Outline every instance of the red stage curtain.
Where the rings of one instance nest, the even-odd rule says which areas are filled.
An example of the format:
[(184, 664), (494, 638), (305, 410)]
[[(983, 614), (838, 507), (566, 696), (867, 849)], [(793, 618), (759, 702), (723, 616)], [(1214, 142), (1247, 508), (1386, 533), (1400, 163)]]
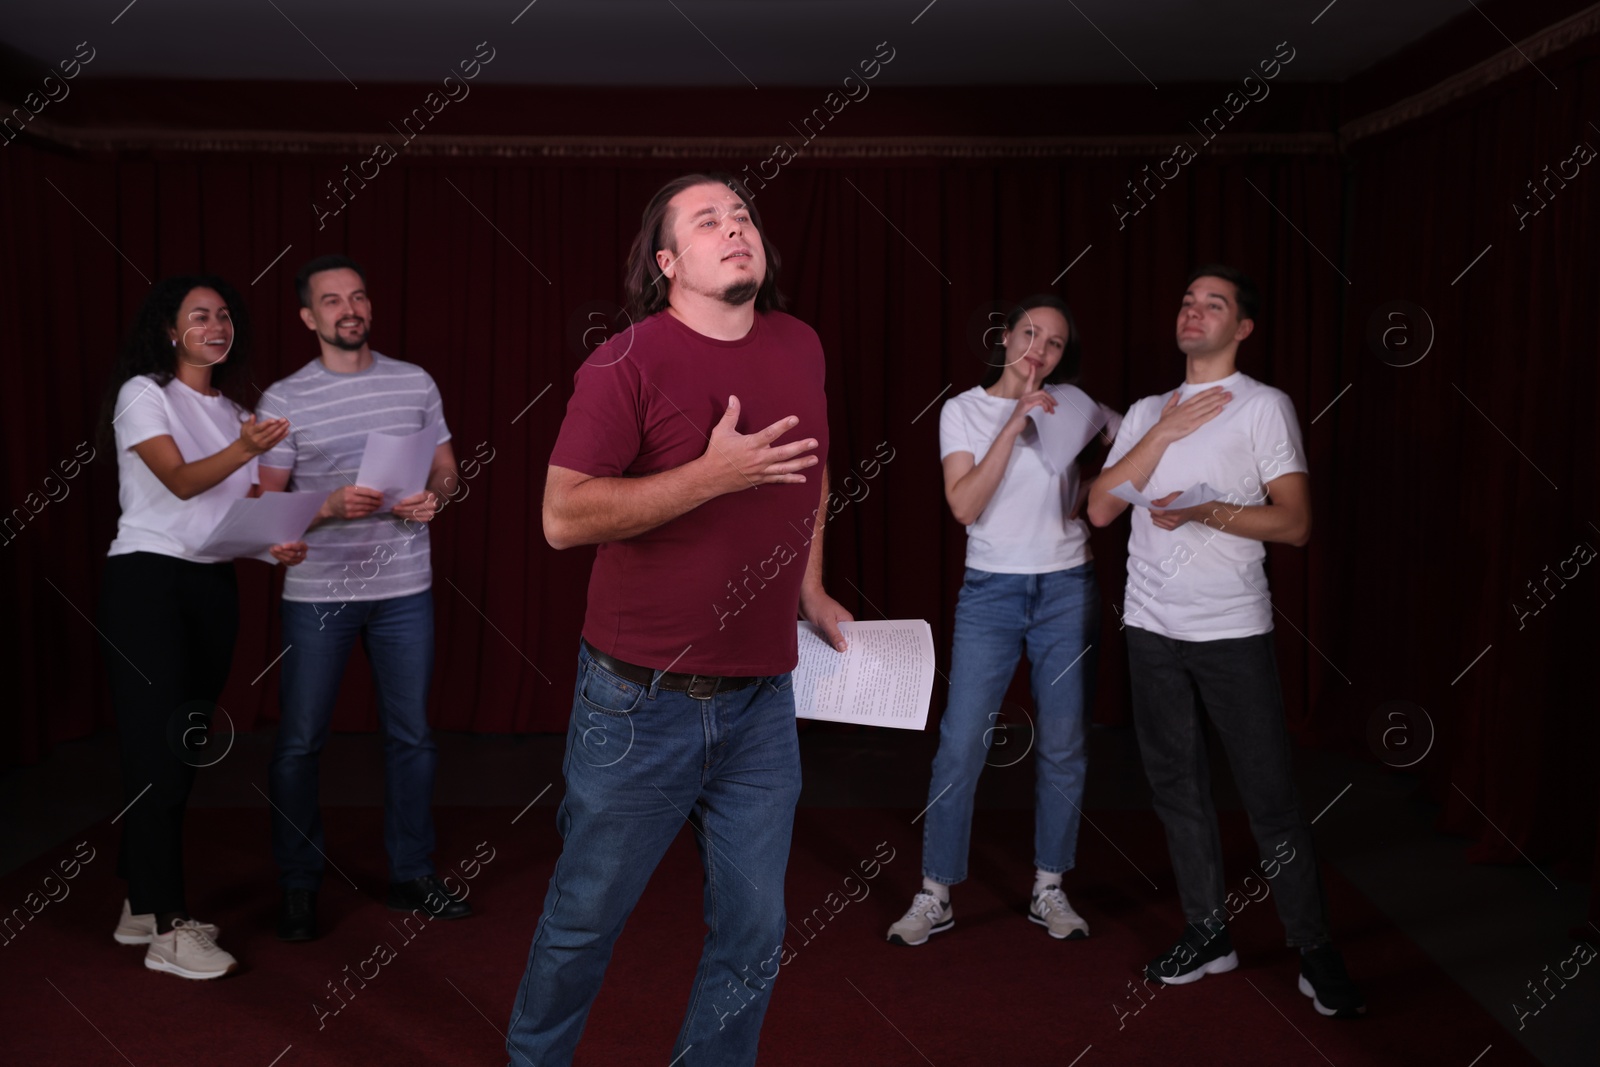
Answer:
[[(1530, 856), (1580, 872), (1592, 863), (1596, 800), (1594, 699), (1579, 673), (1594, 648), (1598, 575), (1572, 558), (1580, 542), (1600, 550), (1596, 490), (1600, 267), (1592, 250), (1600, 225), (1600, 158), (1552, 184), (1540, 212), (1525, 185), (1559, 169), (1580, 142), (1600, 151), (1600, 68), (1591, 46), (1549, 58), (1452, 107), (1350, 147), (1350, 293), (1336, 387), (1353, 386), (1312, 435), (1313, 456), (1333, 442), (1332, 507), (1323, 512), (1315, 563), (1335, 602), (1316, 615), (1331, 622), (1317, 643), (1356, 680), (1339, 717), (1353, 730), (1385, 700), (1412, 700), (1427, 710), (1437, 731), (1436, 749), (1417, 769), (1444, 808), (1442, 826), (1471, 836), (1479, 859), (1520, 863)], [(1435, 331), (1431, 353), (1411, 367), (1386, 366), (1363, 342), (1373, 317), (1397, 299), (1423, 308)], [(1420, 355), (1422, 321), (1413, 313), (1410, 325)]]
[[(258, 330), (257, 379), (262, 386), (314, 357), (315, 347), (296, 317), (291, 275), (312, 254), (346, 250), (369, 270), (377, 348), (427, 366), (439, 381), (458, 456), (494, 456), (434, 531), (439, 644), (432, 714), (438, 728), (501, 732), (564, 728), (590, 553), (550, 551), (539, 532), (543, 474), (592, 310), (618, 298), (622, 258), (649, 193), (696, 163), (396, 160), (319, 233), (309, 202), (342, 159), (198, 156), (78, 160), (17, 142), (0, 155), (0, 212), (12, 242), (0, 279), (13, 329), (5, 345), (14, 380), (4, 395), (8, 505), (21, 499), (88, 437), (115, 343), (151, 278), (200, 267), (224, 274), (245, 294)], [(992, 303), (1055, 287), (1074, 305), (1084, 337), (1084, 385), (1117, 406), (1176, 383), (1182, 370), (1170, 333), (1187, 266), (1213, 256), (1238, 263), (1264, 279), (1273, 312), (1244, 352), (1245, 369), (1288, 390), (1303, 417), (1335, 388), (1335, 334), (1342, 281), (1307, 241), (1338, 254), (1341, 175), (1331, 155), (1260, 156), (1204, 155), (1120, 230), (1111, 204), (1147, 159), (1118, 156), (1027, 161), (794, 162), (756, 195), (771, 239), (780, 247), (793, 311), (817, 328), (828, 351), (835, 480), (885, 446), (895, 457), (827, 529), (830, 587), (859, 617), (928, 617), (945, 658), (964, 539), (941, 500), (935, 400), (975, 384), (982, 368), (974, 345)], [(104, 453), (4, 548), (13, 601), (28, 625), (13, 646), (15, 696), (4, 724), (12, 758), (33, 761), (46, 746), (110, 721), (91, 618), (116, 513), (114, 463)], [(268, 568), (242, 562), (243, 624), (232, 680), (221, 702), (239, 730), (276, 717), (274, 668), (255, 680), (281, 650)], [(1283, 668), (1296, 724), (1309, 723), (1327, 669), (1293, 632), (1314, 630), (1307, 593), (1315, 554), (1274, 550), (1274, 588), (1285, 618)], [(1121, 645), (1107, 607), (1099, 717), (1116, 720), (1125, 701)], [(377, 717), (363, 670), (350, 670), (336, 726), (373, 729)], [(1120, 596), (1125, 529), (1095, 535), (1106, 599)], [(1332, 510), (1331, 479), (1318, 481), (1320, 509)], [(1312, 470), (1332, 469), (1325, 442)]]

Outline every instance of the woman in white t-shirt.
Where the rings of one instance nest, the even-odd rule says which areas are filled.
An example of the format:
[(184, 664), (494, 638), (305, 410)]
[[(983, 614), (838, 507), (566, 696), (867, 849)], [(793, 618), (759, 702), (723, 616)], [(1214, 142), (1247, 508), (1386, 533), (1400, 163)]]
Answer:
[[(259, 494), (256, 458), (286, 436), (286, 419), (257, 420), (243, 404), (249, 383), (249, 328), (242, 303), (229, 285), (213, 276), (186, 276), (163, 279), (146, 297), (120, 353), (106, 396), (101, 431), (115, 436), (121, 513), (106, 565), (99, 618), (119, 738), (125, 795), (119, 873), (129, 884), (115, 939), (122, 944), (147, 944), (145, 967), (191, 978), (217, 978), (236, 969), (236, 959), (216, 944), (217, 927), (192, 919), (184, 899), (182, 821), (196, 767), (217, 761), (205, 748), (213, 708), (229, 672), (239, 618), (233, 561), (199, 551), (235, 499)], [(273, 546), (272, 556), (292, 566), (305, 558), (304, 542)]]
[(1078, 515), (1083, 492), (1076, 461), (1078, 452), (1098, 435), (1109, 444), (1121, 418), (1068, 383), (1077, 376), (1080, 348), (1077, 327), (1064, 301), (1047, 293), (1024, 301), (1011, 313), (983, 384), (951, 398), (941, 409), (940, 446), (947, 502), (968, 533), (965, 577), (956, 609), (950, 687), (924, 815), (923, 884), (907, 913), (888, 929), (889, 942), (916, 946), (954, 925), (948, 887), (965, 879), (975, 790), (997, 727), (1001, 705), (1024, 650), (1028, 654), (1035, 705), (1033, 748), (1036, 760), (1035, 879), (1028, 916), (1056, 938), (1085, 938), (1089, 929), (1061, 891), (1062, 874), (1074, 867), (1086, 762), (1085, 729), (1094, 660), (1087, 655), (1097, 621), (1099, 600), (1085, 522)]

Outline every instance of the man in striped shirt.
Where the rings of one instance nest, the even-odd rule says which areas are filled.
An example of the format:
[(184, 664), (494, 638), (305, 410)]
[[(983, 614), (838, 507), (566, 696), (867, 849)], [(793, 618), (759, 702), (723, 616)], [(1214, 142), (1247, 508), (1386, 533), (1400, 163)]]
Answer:
[[(259, 409), (290, 420), (290, 435), (260, 459), (262, 489), (325, 493), (326, 499), (306, 538), (307, 560), (283, 586), (281, 716), (269, 776), (273, 815), (272, 843), (283, 892), (277, 935), (284, 941), (308, 940), (316, 936), (315, 904), (325, 862), (319, 800), (319, 762), (349, 652), (359, 637), (371, 663), (386, 743), (384, 836), (390, 874), (389, 907), (454, 919), (471, 913), (435, 876), (431, 803), (437, 752), (426, 717), (434, 644), (428, 524), (458, 477), (438, 387), (424, 368), (373, 352), (367, 344), (372, 315), (363, 271), (344, 256), (324, 256), (307, 263), (296, 276), (303, 323), (319, 338), (320, 356), (264, 392)], [(405, 435), (432, 428), (438, 438), (426, 487), (382, 512), (382, 493), (354, 485), (369, 432)]]

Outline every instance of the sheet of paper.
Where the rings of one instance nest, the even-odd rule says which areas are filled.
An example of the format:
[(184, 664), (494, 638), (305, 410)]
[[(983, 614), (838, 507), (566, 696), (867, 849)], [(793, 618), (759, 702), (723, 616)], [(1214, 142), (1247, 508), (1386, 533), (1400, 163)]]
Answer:
[(797, 717), (922, 731), (926, 724), (931, 698), (935, 663), (931, 628), (925, 620), (846, 622), (840, 625), (849, 647), (846, 653), (837, 652), (809, 623), (799, 622), (799, 662), (793, 674)]
[(390, 511), (398, 501), (425, 489), (437, 443), (437, 428), (431, 426), (408, 435), (400, 436), (377, 432), (368, 434), (356, 482), (358, 486), (381, 490), (385, 496), (380, 511)]
[(1110, 494), (1129, 503), (1153, 510), (1170, 510), (1183, 508), (1211, 501), (1225, 501), (1228, 495), (1202, 482), (1183, 492), (1176, 498), (1163, 507), (1157, 508), (1151, 500), (1132, 487), (1131, 482), (1125, 482), (1109, 490)]
[(300, 540), (317, 514), (325, 497), (322, 493), (268, 492), (257, 498), (241, 498), (234, 501), (221, 521), (198, 551), (202, 555), (227, 558), (256, 558), (275, 563), (267, 550), (273, 545)]
[(1082, 390), (1069, 384), (1055, 384), (1044, 387), (1057, 398), (1058, 406), (1053, 414), (1038, 408), (1031, 409), (1027, 416), (1035, 425), (1047, 465), (1056, 474), (1063, 474), (1083, 449), (1107, 423), (1107, 413)]

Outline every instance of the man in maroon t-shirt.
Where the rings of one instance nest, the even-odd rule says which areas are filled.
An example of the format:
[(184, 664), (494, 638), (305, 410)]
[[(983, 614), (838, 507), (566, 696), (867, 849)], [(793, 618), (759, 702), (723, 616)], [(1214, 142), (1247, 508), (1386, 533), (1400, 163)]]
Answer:
[(821, 575), (828, 436), (823, 353), (814, 330), (780, 311), (777, 251), (763, 240), (758, 216), (735, 179), (695, 173), (667, 183), (651, 201), (629, 256), (627, 283), (633, 325), (598, 349), (579, 371), (547, 474), (543, 528), (554, 549), (596, 543), (564, 772), (567, 789), (556, 819), (564, 839), (507, 1032), (515, 1065), (569, 1063), (616, 939), (661, 856), (687, 820), (704, 862), (707, 938), (672, 1062), (683, 1066), (752, 1064), (785, 930), (783, 884), (800, 775), (790, 674), (797, 661), (797, 613), (844, 650), (839, 624), (852, 616), (823, 590)]

